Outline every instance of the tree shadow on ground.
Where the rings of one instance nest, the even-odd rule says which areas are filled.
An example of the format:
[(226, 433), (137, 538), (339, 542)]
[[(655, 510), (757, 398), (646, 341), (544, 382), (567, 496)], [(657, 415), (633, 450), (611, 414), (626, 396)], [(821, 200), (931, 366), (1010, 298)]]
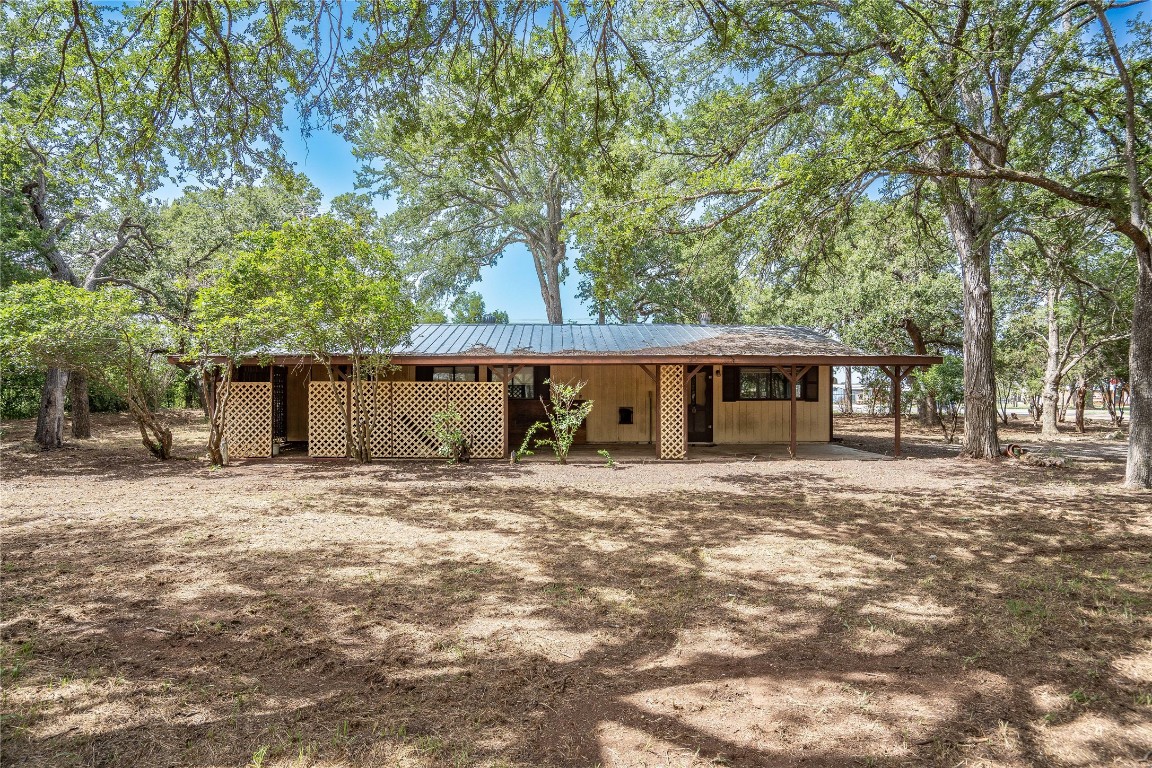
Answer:
[[(1101, 475), (969, 464), (951, 465), (958, 488), (880, 490), (808, 464), (803, 474), (709, 466), (716, 489), (671, 488), (630, 497), (626, 475), (612, 493), (531, 479), (550, 476), (540, 468), (521, 485), (507, 467), (384, 466), (355, 471), (335, 465), (241, 467), (229, 476), (252, 491), (252, 504), (217, 508), (208, 482), (198, 509), (140, 518), (56, 516), (9, 522), (5, 536), (4, 644), (12, 660), (29, 648), (19, 672), (5, 660), (7, 765), (244, 765), (265, 746), (264, 764), (565, 765), (954, 765), (965, 760), (1007, 765), (1089, 765), (1138, 758), (1152, 748), (1148, 688), (1117, 665), (1147, 651), (1151, 538), (1144, 499), (1112, 488), (1077, 491)], [(259, 494), (320, 480), (324, 485), (257, 504)]]

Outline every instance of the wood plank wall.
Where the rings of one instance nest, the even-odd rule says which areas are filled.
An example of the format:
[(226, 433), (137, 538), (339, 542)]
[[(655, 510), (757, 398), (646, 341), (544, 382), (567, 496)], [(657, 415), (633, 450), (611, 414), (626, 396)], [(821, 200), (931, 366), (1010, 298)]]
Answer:
[[(724, 402), (722, 398), (722, 368), (718, 366), (714, 369), (714, 439), (717, 444), (789, 443), (790, 401), (746, 401)], [(820, 366), (820, 399), (816, 402), (797, 402), (797, 442), (828, 442), (830, 433), (831, 369), (827, 366)]]
[[(551, 377), (558, 381), (584, 380), (588, 383), (581, 395), (596, 402), (587, 422), (587, 441), (591, 443), (647, 443), (649, 439), (649, 396), (655, 413), (657, 388), (651, 378), (636, 365), (555, 365), (551, 367)], [(789, 401), (751, 401), (723, 402), (722, 397), (722, 368), (717, 365), (714, 369), (714, 440), (721, 444), (760, 443), (788, 443)], [(288, 367), (287, 433), (288, 440), (307, 440), (307, 383), (309, 379), (326, 380), (323, 365), (310, 367)], [(798, 402), (798, 441), (803, 442), (828, 442), (830, 431), (831, 370), (826, 366), (820, 368), (820, 400), (816, 402)], [(410, 381), (414, 379), (413, 366), (405, 366), (388, 377), (392, 381)], [(618, 407), (633, 407), (633, 425), (619, 425)]]
[[(552, 365), (551, 378), (557, 381), (583, 380), (588, 382), (581, 394), (582, 398), (595, 401), (587, 422), (587, 442), (592, 443), (647, 443), (649, 439), (649, 397), (652, 403), (653, 417), (657, 406), (655, 382), (636, 365)], [(633, 425), (619, 425), (619, 407), (633, 407)], [(656, 436), (654, 427), (650, 437), (655, 442)]]

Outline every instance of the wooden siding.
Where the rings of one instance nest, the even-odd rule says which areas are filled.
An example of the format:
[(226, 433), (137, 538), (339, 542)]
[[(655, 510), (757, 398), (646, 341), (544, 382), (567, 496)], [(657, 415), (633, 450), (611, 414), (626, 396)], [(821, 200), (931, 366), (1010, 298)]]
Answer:
[[(654, 416), (657, 407), (655, 382), (637, 365), (588, 365), (568, 366), (552, 365), (551, 378), (557, 381), (583, 380), (588, 382), (580, 396), (595, 402), (587, 423), (587, 442), (592, 443), (645, 443), (656, 440), (656, 429), (649, 430), (649, 402)], [(619, 425), (619, 407), (631, 407), (633, 411), (633, 425)]]
[[(714, 404), (714, 441), (718, 444), (789, 443), (790, 401), (725, 401), (719, 396), (722, 391), (722, 367), (714, 367), (716, 397)], [(831, 368), (820, 366), (820, 396), (817, 402), (797, 401), (797, 442), (828, 442), (830, 433)]]

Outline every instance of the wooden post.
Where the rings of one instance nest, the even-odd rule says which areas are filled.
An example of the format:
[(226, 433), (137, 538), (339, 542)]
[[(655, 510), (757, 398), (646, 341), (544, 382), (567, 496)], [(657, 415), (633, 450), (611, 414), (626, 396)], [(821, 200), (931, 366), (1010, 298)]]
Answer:
[(509, 365), (502, 366), (502, 375), (504, 406), (504, 458), (511, 458), (510, 420), (510, 392), (511, 378)]
[(893, 378), (893, 390), (892, 397), (895, 417), (894, 434), (894, 457), (899, 458), (901, 449), (901, 417), (902, 413), (901, 400), (901, 383), (900, 366), (895, 366), (894, 370), (896, 375)]
[(913, 369), (913, 366), (904, 366), (896, 365), (891, 368), (887, 366), (879, 366), (884, 373), (889, 376), (892, 382), (892, 404), (895, 418), (894, 427), (894, 457), (901, 457), (901, 414), (902, 410), (901, 401), (902, 382)]
[(797, 408), (795, 366), (789, 366), (790, 392), (790, 441), (789, 448), (790, 458), (795, 459), (797, 451)]
[(790, 457), (795, 459), (797, 451), (797, 407), (796, 390), (797, 382), (801, 380), (812, 366), (802, 366), (797, 373), (796, 366), (787, 366), (786, 372), (784, 367), (779, 368), (790, 384), (790, 436), (789, 449)]

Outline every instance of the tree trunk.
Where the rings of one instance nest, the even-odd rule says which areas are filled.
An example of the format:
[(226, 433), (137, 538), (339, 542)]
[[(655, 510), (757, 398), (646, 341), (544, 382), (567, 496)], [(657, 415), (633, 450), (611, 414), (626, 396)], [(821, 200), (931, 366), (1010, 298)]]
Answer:
[(63, 444), (65, 413), (65, 397), (68, 379), (68, 371), (52, 367), (47, 373), (37, 420), (35, 440), (43, 450), (51, 450), (61, 448)]
[(1087, 386), (1086, 379), (1082, 376), (1077, 379), (1075, 402), (1075, 424), (1077, 432), (1081, 433), (1085, 433), (1085, 417)]
[(959, 191), (954, 188), (946, 196), (945, 213), (951, 235), (959, 253), (963, 286), (964, 434), (960, 453), (963, 457), (994, 459), (1000, 456), (997, 429), (997, 414), (993, 360), (993, 308), (990, 284), (991, 245), (981, 236), (977, 223), (978, 213), (960, 197)]
[(1042, 422), (1041, 429), (1043, 439), (1053, 439), (1058, 437), (1057, 415), (1059, 408), (1061, 376), (1060, 363), (1060, 339), (1056, 308), (1058, 293), (1057, 288), (1049, 288), (1046, 299), (1047, 321), (1047, 353), (1042, 395), (1043, 399)]
[(69, 377), (69, 397), (71, 405), (71, 414), (72, 418), (71, 429), (72, 437), (79, 439), (91, 439), (90, 404), (88, 390), (88, 382), (85, 374), (77, 372), (72, 372)]
[[(930, 395), (925, 394), (918, 398), (916, 403), (919, 423), (926, 427), (933, 427), (939, 419), (934, 398)], [(909, 336), (914, 354), (923, 356), (928, 354), (922, 331), (916, 323), (910, 319), (906, 318), (901, 322)]]
[(1128, 457), (1126, 467), (1125, 485), (1134, 488), (1152, 489), (1152, 246), (1138, 249), (1137, 256), (1139, 267), (1132, 324), (1129, 367), (1130, 404)]

